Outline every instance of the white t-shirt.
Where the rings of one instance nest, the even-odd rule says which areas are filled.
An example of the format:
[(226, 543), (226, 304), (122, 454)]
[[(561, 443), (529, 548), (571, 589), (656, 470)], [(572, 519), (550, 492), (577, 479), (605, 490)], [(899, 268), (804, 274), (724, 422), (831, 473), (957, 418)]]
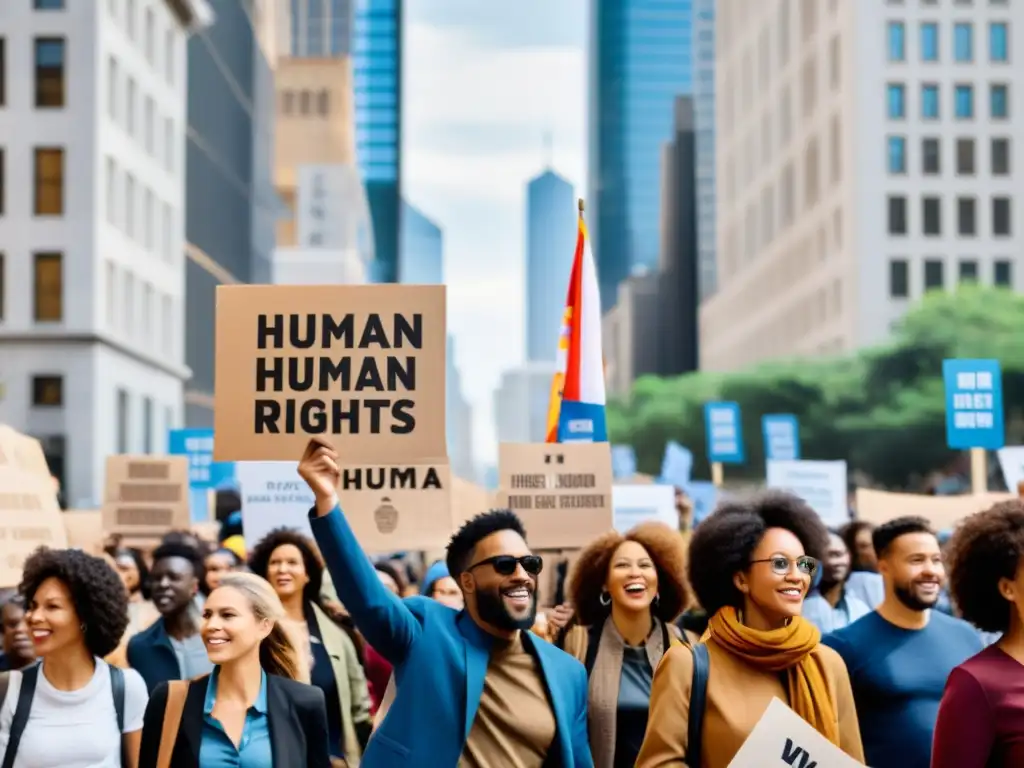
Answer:
[[(40, 669), (29, 718), (22, 736), (14, 768), (121, 768), (121, 736), (117, 731), (117, 720), (108, 665), (97, 657), (94, 677), (86, 686), (76, 691), (59, 691), (47, 681), (44, 668)], [(139, 673), (132, 669), (125, 669), (124, 734), (141, 730), (148, 697), (146, 685)], [(6, 698), (0, 707), (0, 761), (5, 753), (23, 674), (19, 671), (12, 671)]]

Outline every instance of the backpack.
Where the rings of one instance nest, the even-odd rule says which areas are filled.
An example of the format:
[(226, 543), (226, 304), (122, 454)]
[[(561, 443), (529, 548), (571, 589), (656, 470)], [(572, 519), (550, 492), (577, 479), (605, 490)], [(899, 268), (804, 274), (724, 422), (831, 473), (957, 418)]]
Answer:
[[(11, 724), (7, 747), (0, 768), (13, 768), (22, 736), (28, 721), (41, 664), (37, 663), (22, 670), (22, 680), (15, 712)], [(111, 665), (109, 669), (119, 735), (123, 734), (124, 723), (125, 687), (125, 678), (123, 670)], [(0, 705), (6, 700), (9, 684), (9, 676), (5, 676), (0, 691)], [(122, 738), (122, 765), (126, 764), (124, 759)]]

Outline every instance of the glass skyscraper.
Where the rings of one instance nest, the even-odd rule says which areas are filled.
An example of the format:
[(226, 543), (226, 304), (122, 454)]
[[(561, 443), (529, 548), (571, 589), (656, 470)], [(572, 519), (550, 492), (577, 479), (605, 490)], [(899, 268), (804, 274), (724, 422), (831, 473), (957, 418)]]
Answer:
[(715, 0), (693, 0), (694, 26), (693, 30), (694, 92), (696, 143), (697, 221), (698, 251), (698, 292), (700, 300), (715, 294), (717, 285), (716, 247), (717, 243), (716, 204), (715, 114)]
[(444, 282), (443, 265), (443, 234), (441, 228), (416, 208), (403, 200), (401, 219), (401, 245), (399, 271), (402, 283), (423, 285), (430, 284), (440, 284)]
[(291, 56), (307, 58), (347, 56), (351, 52), (353, 11), (352, 6), (353, 0), (290, 0), (291, 10)]
[(663, 145), (672, 138), (675, 96), (693, 93), (693, 0), (592, 0), (590, 5), (589, 80), (589, 164), (588, 225), (597, 266), (603, 311), (615, 305), (618, 284), (638, 267), (657, 268), (660, 238), (661, 153)]

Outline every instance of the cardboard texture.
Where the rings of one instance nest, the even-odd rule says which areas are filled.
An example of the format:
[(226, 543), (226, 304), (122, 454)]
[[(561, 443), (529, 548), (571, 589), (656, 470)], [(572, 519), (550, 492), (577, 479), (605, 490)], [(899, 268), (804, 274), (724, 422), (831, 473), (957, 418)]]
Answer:
[(1006, 493), (989, 493), (974, 495), (940, 496), (896, 493), (858, 488), (856, 494), (857, 518), (879, 525), (901, 516), (920, 516), (929, 520), (936, 531), (954, 528), (959, 521), (970, 515), (987, 509), (997, 503), (1017, 498), (1016, 494)]
[(188, 529), (190, 525), (188, 474), (188, 456), (155, 457), (146, 455), (113, 455), (106, 458), (106, 484), (102, 512), (104, 533), (117, 534), (145, 546), (149, 546), (172, 529)]
[(430, 464), (398, 466), (349, 465), (341, 467), (342, 476), (338, 491), (339, 501), (349, 523), (365, 551), (372, 554), (406, 550), (424, 550), (446, 547), (453, 530), (452, 503), (452, 479), (449, 466), (446, 460)]
[(67, 510), (62, 513), (62, 517), (67, 538), (67, 547), (80, 549), (91, 554), (98, 555), (103, 551), (104, 537), (102, 510)]
[(761, 719), (730, 763), (729, 768), (812, 768), (865, 768), (862, 764), (849, 756), (819, 733), (780, 700), (774, 697)]
[(358, 286), (217, 286), (215, 389), (215, 461), (277, 460), (297, 462), (314, 433), (330, 437), (344, 463), (397, 463), (430, 461), (447, 454), (445, 417), (446, 339), (445, 286), (362, 285)]
[(0, 467), (0, 554), (0, 587), (16, 587), (21, 579), (24, 560), (38, 547), (67, 548), (67, 535), (53, 485), (49, 477), (10, 466)]
[(499, 447), (499, 506), (506, 506), (521, 518), (526, 528), (530, 545), (536, 549), (575, 549), (613, 528), (612, 495), (613, 476), (609, 443), (502, 443)]
[(12, 467), (50, 478), (51, 474), (40, 442), (36, 439), (23, 434), (6, 425), (0, 424), (0, 467)]

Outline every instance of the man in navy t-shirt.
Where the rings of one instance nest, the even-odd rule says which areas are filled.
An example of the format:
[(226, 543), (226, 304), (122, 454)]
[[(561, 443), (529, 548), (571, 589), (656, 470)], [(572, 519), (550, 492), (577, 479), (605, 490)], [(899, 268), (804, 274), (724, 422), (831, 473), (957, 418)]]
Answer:
[(836, 650), (846, 663), (855, 699), (867, 765), (873, 768), (929, 768), (933, 730), (946, 680), (952, 669), (983, 649), (983, 642), (968, 623), (931, 609), (938, 600), (945, 574), (938, 541), (925, 518), (903, 517), (877, 527), (873, 533), (873, 541), (885, 587), (885, 599), (877, 609), (844, 628), (824, 637), (823, 642)]

